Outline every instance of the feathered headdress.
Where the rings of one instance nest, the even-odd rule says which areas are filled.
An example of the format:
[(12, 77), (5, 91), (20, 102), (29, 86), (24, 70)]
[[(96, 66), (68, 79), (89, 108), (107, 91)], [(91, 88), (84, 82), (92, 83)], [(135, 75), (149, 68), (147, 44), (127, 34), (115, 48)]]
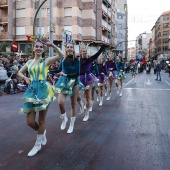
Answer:
[(70, 44), (76, 45), (76, 42), (73, 40), (69, 40), (71, 41), (67, 41), (65, 45)]
[(35, 42), (40, 42), (45, 45), (45, 43), (43, 41), (44, 35), (38, 34), (37, 36), (29, 35), (26, 36), (27, 38), (26, 42), (32, 42), (37, 43)]
[(80, 50), (84, 49), (88, 50), (88, 45), (89, 47), (90, 43), (89, 44), (85, 44), (82, 42), (79, 43), (80, 49)]

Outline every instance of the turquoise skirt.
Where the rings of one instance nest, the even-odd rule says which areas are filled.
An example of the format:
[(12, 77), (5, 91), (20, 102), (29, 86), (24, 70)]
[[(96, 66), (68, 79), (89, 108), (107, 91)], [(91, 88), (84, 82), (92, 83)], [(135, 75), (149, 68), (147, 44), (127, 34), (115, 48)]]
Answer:
[(54, 97), (55, 92), (50, 83), (49, 83), (45, 80), (43, 81), (33, 81), (32, 83), (25, 92), (22, 97), (23, 103), (20, 109), (20, 113), (26, 113), (26, 114), (33, 111), (37, 112), (42, 110), (46, 110), (47, 106), (53, 101), (55, 100), (55, 95)]
[(122, 79), (126, 79), (126, 76), (124, 72), (122, 71), (117, 71), (116, 74), (117, 79), (120, 79), (118, 80)]
[(78, 79), (80, 78), (71, 78), (64, 76), (60, 76), (58, 80), (54, 86), (55, 92), (57, 93), (61, 93), (66, 95), (73, 96), (74, 92), (74, 87), (77, 85), (79, 85), (80, 90), (84, 90), (85, 87), (84, 86), (80, 80)]

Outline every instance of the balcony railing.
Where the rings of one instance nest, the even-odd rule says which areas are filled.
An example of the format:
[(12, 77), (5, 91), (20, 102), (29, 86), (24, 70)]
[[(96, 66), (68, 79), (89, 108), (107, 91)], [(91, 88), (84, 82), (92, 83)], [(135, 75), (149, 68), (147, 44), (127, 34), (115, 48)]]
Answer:
[(102, 20), (102, 27), (103, 25), (106, 29), (111, 30), (111, 26), (104, 20)]
[(105, 41), (106, 43), (110, 43), (110, 39), (103, 35), (102, 36), (102, 41)]

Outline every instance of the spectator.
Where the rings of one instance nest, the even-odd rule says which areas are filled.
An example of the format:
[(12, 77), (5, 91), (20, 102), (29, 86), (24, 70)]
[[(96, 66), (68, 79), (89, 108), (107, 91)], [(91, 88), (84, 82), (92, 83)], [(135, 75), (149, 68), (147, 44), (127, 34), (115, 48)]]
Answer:
[(161, 81), (161, 76), (160, 71), (161, 73), (161, 67), (160, 62), (157, 61), (156, 64), (156, 70), (157, 78), (154, 80), (158, 80), (158, 76), (159, 77), (159, 81)]

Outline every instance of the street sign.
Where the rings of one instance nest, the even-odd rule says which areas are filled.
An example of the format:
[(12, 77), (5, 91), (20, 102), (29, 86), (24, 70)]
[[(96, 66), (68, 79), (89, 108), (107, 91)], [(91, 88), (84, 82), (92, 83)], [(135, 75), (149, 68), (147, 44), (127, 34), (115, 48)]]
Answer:
[(12, 41), (12, 50), (14, 51), (18, 51), (18, 43), (14, 41), (13, 43)]
[(54, 33), (55, 33), (55, 24), (54, 23), (50, 23), (50, 31)]

